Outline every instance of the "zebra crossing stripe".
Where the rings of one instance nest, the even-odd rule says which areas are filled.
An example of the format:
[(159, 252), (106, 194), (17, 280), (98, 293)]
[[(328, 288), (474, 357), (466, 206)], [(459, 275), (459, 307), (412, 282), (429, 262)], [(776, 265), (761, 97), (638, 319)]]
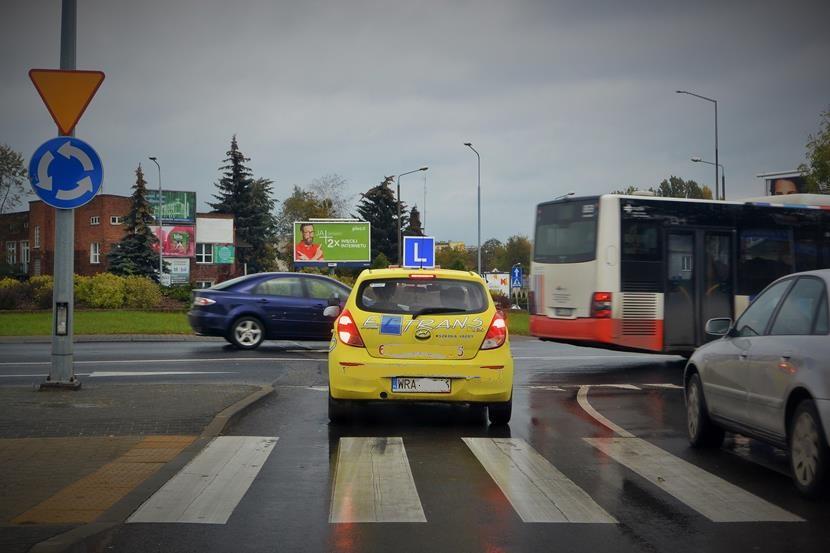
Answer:
[(558, 522), (593, 523), (617, 523), (615, 519), (604, 510), (583, 490), (563, 474), (522, 439), (500, 438), (462, 438), (505, 495), (523, 522), (553, 523)]
[(612, 438), (582, 438), (588, 443), (714, 522), (803, 522), (803, 519), (748, 492), (639, 438), (616, 437)]
[(368, 438), (342, 437), (339, 441), (336, 469), (332, 489), (329, 523), (385, 522), (427, 522), (417, 491), (401, 437), (372, 437)]
[(273, 437), (223, 436), (216, 438), (186, 466), (153, 495), (128, 519), (127, 523), (186, 523), (225, 524), (248, 489), (273, 450), (278, 438)]

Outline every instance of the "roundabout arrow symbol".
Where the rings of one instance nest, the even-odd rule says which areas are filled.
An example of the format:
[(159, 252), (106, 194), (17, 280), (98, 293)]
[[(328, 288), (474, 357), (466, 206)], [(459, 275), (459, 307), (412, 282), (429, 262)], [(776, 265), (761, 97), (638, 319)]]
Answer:
[(82, 165), (84, 171), (93, 171), (93, 163), (84, 151), (72, 145), (70, 141), (67, 141), (61, 146), (57, 150), (60, 154), (69, 159), (73, 157), (77, 158)]
[(41, 158), (38, 164), (37, 174), (39, 182), (35, 183), (38, 187), (51, 191), (52, 189), (52, 181), (48, 174), (48, 167), (54, 158), (51, 152), (47, 151)]
[(91, 177), (85, 177), (76, 183), (79, 185), (75, 188), (70, 190), (59, 190), (56, 194), (56, 198), (63, 201), (76, 199), (87, 193), (91, 192), (93, 188)]

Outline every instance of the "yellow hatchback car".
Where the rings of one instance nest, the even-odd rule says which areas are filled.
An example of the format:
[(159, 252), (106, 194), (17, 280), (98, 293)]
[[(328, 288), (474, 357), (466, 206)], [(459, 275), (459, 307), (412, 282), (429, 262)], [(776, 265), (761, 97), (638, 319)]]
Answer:
[(510, 420), (512, 409), (513, 365), (505, 317), (495, 306), (482, 278), (475, 273), (459, 271), (390, 268), (364, 271), (358, 278), (342, 311), (336, 306), (329, 307), (329, 316), (336, 313), (329, 357), (329, 417), (333, 422), (347, 418), (353, 405), (369, 401), (470, 403), (487, 406), (490, 423), (505, 424)]

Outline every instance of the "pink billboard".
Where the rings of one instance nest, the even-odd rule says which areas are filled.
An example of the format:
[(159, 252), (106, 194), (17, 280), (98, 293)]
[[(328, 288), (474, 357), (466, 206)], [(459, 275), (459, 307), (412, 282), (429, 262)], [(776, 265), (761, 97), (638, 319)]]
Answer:
[[(160, 241), (162, 245), (162, 255), (166, 257), (194, 257), (195, 253), (195, 226), (176, 225), (178, 226), (162, 226)], [(159, 238), (159, 226), (153, 226), (152, 229), (154, 234)], [(154, 251), (158, 251), (157, 243), (154, 247)]]

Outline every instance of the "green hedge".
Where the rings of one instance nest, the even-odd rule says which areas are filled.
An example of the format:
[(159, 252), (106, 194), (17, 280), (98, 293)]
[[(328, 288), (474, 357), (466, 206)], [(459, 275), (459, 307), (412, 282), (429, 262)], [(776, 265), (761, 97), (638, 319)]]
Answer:
[[(74, 293), (76, 306), (80, 307), (113, 309), (122, 308), (148, 309), (158, 307), (162, 300), (162, 293), (158, 284), (148, 278), (136, 276), (123, 277), (108, 273), (101, 273), (91, 277), (74, 275)], [(35, 276), (24, 282), (9, 278), (0, 279), (0, 309), (51, 309), (54, 282), (52, 276)]]

